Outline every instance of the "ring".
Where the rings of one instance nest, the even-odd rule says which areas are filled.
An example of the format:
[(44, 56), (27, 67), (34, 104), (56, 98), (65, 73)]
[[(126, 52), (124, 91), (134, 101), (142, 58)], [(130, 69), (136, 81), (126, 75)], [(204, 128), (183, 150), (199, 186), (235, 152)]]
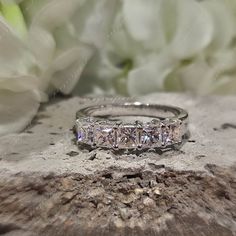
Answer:
[[(188, 113), (183, 109), (177, 107), (153, 104), (144, 104), (137, 102), (132, 103), (130, 102), (120, 103), (122, 104), (117, 103), (100, 105), (93, 105), (80, 109), (76, 114), (76, 120), (75, 127), (77, 138), (77, 144), (85, 144), (95, 147), (119, 149), (144, 149), (157, 148), (162, 149), (177, 144), (181, 144), (187, 131), (188, 119)], [(132, 119), (127, 121), (122, 121), (121, 117)], [(147, 121), (143, 121), (143, 119), (150, 119)]]

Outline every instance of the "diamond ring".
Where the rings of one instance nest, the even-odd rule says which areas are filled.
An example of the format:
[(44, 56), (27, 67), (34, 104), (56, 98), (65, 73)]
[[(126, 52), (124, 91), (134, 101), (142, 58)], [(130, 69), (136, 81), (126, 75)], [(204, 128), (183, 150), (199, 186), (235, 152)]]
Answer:
[[(137, 102), (131, 103), (130, 101), (126, 103), (118, 104), (118, 103), (99, 105), (93, 105), (79, 110), (76, 115), (76, 122), (75, 127), (77, 138), (77, 142), (80, 144), (85, 144), (95, 147), (119, 149), (141, 149), (160, 148), (160, 149), (182, 143), (183, 138), (187, 131), (188, 119), (188, 113), (184, 110), (177, 107), (152, 104), (144, 104)], [(133, 118), (131, 121), (122, 121), (120, 117)], [(142, 121), (143, 117), (149, 119), (148, 121)]]

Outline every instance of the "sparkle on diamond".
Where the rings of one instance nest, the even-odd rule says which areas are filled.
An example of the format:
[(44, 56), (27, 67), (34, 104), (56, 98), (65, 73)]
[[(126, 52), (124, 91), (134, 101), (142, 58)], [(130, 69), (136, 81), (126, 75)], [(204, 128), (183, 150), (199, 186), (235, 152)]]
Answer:
[(144, 147), (150, 147), (155, 145), (156, 146), (158, 144), (159, 140), (159, 132), (157, 128), (158, 127), (144, 127), (142, 131), (141, 130), (140, 142), (143, 148)]
[(78, 119), (76, 120), (77, 130), (77, 141), (80, 142), (86, 143), (90, 145), (93, 145), (95, 140), (94, 139), (94, 126), (93, 122), (94, 120), (90, 118), (81, 118), (83, 119)]
[(181, 142), (182, 137), (181, 132), (181, 127), (182, 129), (180, 122), (177, 122), (172, 125), (171, 126), (171, 137), (173, 141), (173, 142), (177, 143)]
[(136, 147), (136, 127), (122, 127), (119, 129), (118, 144), (120, 148), (125, 148)]
[(86, 130), (84, 128), (80, 127), (77, 129), (77, 141), (82, 142), (84, 142), (86, 139)]
[(106, 127), (100, 126), (95, 128), (95, 136), (96, 144), (99, 146), (111, 146), (115, 145), (116, 141), (116, 134), (112, 127)]
[(77, 120), (76, 123), (77, 127), (76, 125), (77, 137), (77, 141), (80, 142), (85, 142), (87, 138), (87, 134), (86, 129), (84, 126), (84, 122), (80, 120)]
[(160, 138), (159, 136), (161, 143), (161, 145), (164, 146), (170, 145), (172, 142), (171, 131), (170, 126), (162, 124), (160, 128)]
[(182, 130), (181, 121), (165, 122), (155, 125), (148, 123), (142, 126), (130, 125), (122, 125), (117, 128), (113, 128), (112, 125), (104, 124), (92, 124), (87, 121), (79, 120), (77, 122), (77, 138), (78, 142), (83, 142), (92, 145), (96, 144), (97, 146), (106, 147), (117, 147), (126, 149), (127, 148), (136, 148), (165, 147), (177, 143), (181, 142), (182, 138)]
[(168, 125), (162, 124), (160, 128), (160, 138), (162, 146), (167, 146), (176, 143), (181, 142), (182, 137), (181, 136), (181, 126), (179, 122), (175, 122), (173, 123)]

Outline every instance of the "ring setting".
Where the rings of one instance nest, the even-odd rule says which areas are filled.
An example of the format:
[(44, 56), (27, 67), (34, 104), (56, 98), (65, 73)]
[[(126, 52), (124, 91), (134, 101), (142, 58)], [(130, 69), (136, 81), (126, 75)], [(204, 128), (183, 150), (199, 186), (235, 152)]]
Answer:
[[(160, 149), (182, 143), (184, 134), (187, 132), (187, 122), (188, 114), (181, 108), (137, 103), (126, 103), (124, 104), (93, 106), (78, 111), (75, 125), (78, 144), (86, 144), (95, 147), (118, 149), (141, 149), (160, 148)], [(137, 120), (130, 122), (125, 122), (101, 118), (104, 116), (108, 116), (108, 112), (110, 117), (122, 115), (127, 116), (134, 115), (153, 117), (150, 121), (144, 122)], [(174, 113), (174, 115), (169, 117), (161, 117), (155, 114), (155, 109), (159, 111), (170, 112)], [(143, 111), (145, 115), (144, 115), (139, 111)], [(112, 116), (112, 110), (114, 114)]]

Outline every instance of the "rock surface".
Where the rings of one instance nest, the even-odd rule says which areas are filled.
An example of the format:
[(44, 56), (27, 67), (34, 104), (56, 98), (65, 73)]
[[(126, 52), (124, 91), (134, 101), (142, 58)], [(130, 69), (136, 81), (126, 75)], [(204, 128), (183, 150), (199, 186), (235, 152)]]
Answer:
[(154, 152), (134, 153), (116, 152), (105, 150), (93, 150), (81, 149), (76, 146), (72, 130), (75, 114), (79, 107), (92, 101), (76, 97), (63, 100), (56, 100), (41, 109), (38, 115), (31, 125), (23, 133), (0, 137), (0, 235), (82, 235), (152, 235), (236, 235), (236, 97), (193, 97), (188, 95), (168, 94), (153, 94), (153, 95), (136, 99), (143, 102), (177, 105), (188, 110), (190, 115), (190, 129), (191, 137), (180, 150), (172, 150), (161, 153)]

